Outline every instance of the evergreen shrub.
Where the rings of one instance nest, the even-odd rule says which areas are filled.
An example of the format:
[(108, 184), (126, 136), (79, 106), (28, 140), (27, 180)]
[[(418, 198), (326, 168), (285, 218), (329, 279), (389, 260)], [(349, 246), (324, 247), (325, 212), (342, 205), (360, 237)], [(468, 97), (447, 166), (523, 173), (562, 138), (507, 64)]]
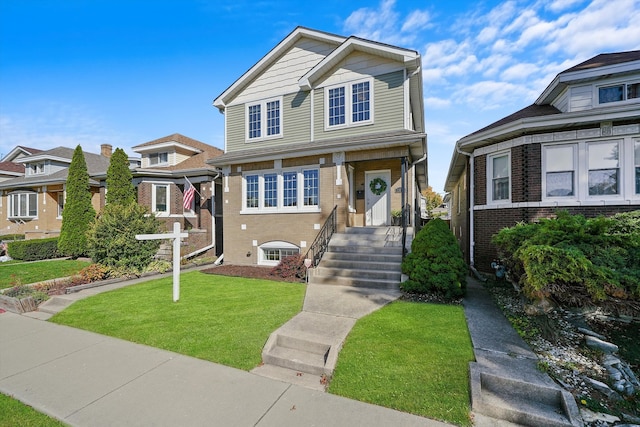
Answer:
[(467, 267), (463, 259), (462, 253), (455, 239), (446, 222), (441, 219), (437, 218), (428, 222), (416, 235), (411, 246), (411, 251), (402, 262), (402, 272), (408, 275), (409, 279), (401, 284), (402, 290), (412, 293), (423, 293), (434, 292), (442, 294), (447, 298), (452, 298), (463, 296), (466, 290), (466, 281)]
[(14, 259), (26, 261), (32, 261), (56, 258), (62, 257), (57, 247), (58, 243), (58, 237), (54, 237), (52, 238), (23, 240), (8, 242), (8, 252), (10, 257)]

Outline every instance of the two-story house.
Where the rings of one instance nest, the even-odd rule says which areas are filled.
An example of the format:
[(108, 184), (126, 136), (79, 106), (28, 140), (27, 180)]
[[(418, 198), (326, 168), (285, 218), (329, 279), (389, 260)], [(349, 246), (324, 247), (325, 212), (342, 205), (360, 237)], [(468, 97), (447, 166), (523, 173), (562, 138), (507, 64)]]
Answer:
[(451, 193), (451, 225), (469, 262), (481, 271), (490, 271), (490, 264), (497, 254), (490, 242), (492, 235), (503, 228), (553, 215), (559, 209), (590, 217), (640, 209), (640, 50), (598, 55), (558, 74), (533, 104), (457, 141), (444, 189)]
[[(13, 162), (24, 165), (24, 175), (0, 181), (0, 234), (25, 234), (26, 239), (54, 237), (59, 235), (62, 223), (62, 210), (64, 205), (66, 181), (74, 150), (71, 148), (59, 147), (44, 151), (28, 149), (18, 147), (11, 152)], [(89, 173), (93, 208), (100, 211), (101, 203), (100, 189), (101, 183), (97, 176), (105, 175), (109, 165), (109, 158), (112, 147), (106, 144), (102, 146), (102, 154), (83, 152)]]
[(304, 254), (335, 207), (338, 229), (349, 227), (375, 227), (391, 225), (393, 211), (407, 208), (406, 223), (415, 224), (415, 206), (419, 207), (420, 188), (426, 188), (427, 180), (421, 55), (415, 51), (355, 37), (344, 37), (299, 26), (212, 102), (225, 116), (225, 154), (208, 161), (223, 172), (224, 252), (225, 262), (236, 264), (276, 265), (285, 255)]
[[(167, 231), (171, 231), (174, 222), (180, 222), (182, 230), (186, 230), (189, 235), (183, 242), (182, 256), (201, 254), (210, 250), (219, 256), (222, 252), (222, 214), (220, 200), (221, 195), (220, 184), (222, 180), (215, 168), (207, 164), (206, 160), (222, 155), (223, 150), (177, 133), (135, 146), (132, 150), (141, 155), (141, 165), (133, 170), (133, 185), (137, 187), (138, 203), (148, 207), (165, 226)], [(188, 195), (185, 201), (185, 191)]]

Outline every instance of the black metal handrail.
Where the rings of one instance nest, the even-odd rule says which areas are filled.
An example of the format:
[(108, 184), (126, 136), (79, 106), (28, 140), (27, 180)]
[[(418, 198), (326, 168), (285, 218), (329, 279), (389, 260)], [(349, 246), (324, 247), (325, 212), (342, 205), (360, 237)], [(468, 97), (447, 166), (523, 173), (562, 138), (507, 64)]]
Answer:
[(327, 249), (331, 238), (337, 228), (337, 217), (336, 213), (337, 209), (337, 204), (328, 217), (306, 254), (304, 258), (313, 260), (312, 261), (311, 267), (316, 267), (319, 263), (324, 253)]
[(402, 254), (403, 259), (407, 251), (406, 249), (407, 229), (407, 225), (410, 223), (411, 205), (407, 203), (403, 206), (402, 211), (402, 218), (401, 222), (402, 230)]

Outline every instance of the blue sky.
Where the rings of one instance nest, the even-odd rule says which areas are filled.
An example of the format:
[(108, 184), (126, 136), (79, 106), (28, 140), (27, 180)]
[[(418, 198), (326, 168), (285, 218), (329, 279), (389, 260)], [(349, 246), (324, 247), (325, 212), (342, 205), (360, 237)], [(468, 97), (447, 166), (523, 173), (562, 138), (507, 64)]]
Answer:
[(214, 99), (298, 25), (347, 36), (355, 35), (420, 51), (423, 58), (425, 110), (429, 149), (429, 180), (435, 191), (442, 192), (454, 144), (458, 139), (534, 102), (558, 72), (600, 53), (640, 49), (640, 0), (418, 1), (414, 0), (340, 1), (157, 0), (152, 2), (135, 0), (3, 0), (0, 4), (0, 157), (17, 145), (44, 149), (81, 144), (84, 150), (98, 153), (100, 144), (109, 143), (132, 154), (130, 147), (177, 132), (222, 148), (224, 119), (212, 105)]

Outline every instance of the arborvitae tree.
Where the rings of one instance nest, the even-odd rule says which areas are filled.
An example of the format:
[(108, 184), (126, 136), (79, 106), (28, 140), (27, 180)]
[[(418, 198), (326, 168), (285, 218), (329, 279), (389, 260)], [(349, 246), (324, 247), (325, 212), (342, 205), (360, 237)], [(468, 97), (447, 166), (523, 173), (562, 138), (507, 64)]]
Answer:
[(65, 255), (75, 258), (87, 254), (87, 231), (96, 214), (91, 202), (92, 195), (90, 190), (89, 177), (86, 163), (82, 149), (79, 144), (75, 149), (69, 169), (66, 184), (66, 198), (62, 214), (62, 225), (60, 235), (58, 241), (58, 250)]
[(107, 189), (106, 198), (106, 204), (112, 204), (127, 205), (136, 201), (135, 193), (135, 189), (132, 183), (132, 174), (129, 168), (129, 164), (128, 157), (123, 149), (117, 148), (111, 157), (106, 180)]

